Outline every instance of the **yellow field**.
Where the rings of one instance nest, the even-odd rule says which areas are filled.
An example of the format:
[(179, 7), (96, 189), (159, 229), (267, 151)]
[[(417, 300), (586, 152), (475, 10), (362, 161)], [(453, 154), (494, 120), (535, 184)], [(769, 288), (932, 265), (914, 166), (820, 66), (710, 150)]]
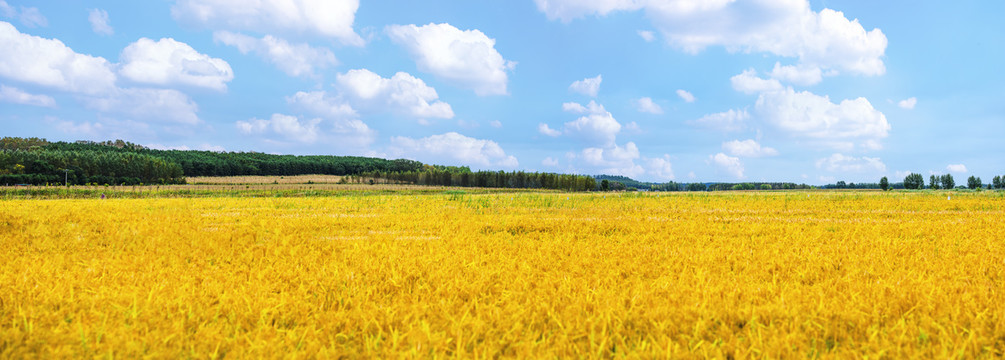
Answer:
[(109, 357), (127, 358), (446, 357), (677, 357), (1002, 358), (1005, 347), (1005, 199), (998, 193), (909, 193), (772, 192), (654, 195), (570, 194), (394, 195), (309, 198), (110, 199), (106, 200), (0, 200), (0, 358)]
[(339, 183), (343, 177), (334, 175), (292, 175), (290, 176), (229, 176), (207, 177), (187, 177), (186, 182), (190, 184), (306, 184), (310, 183), (317, 184), (332, 184)]

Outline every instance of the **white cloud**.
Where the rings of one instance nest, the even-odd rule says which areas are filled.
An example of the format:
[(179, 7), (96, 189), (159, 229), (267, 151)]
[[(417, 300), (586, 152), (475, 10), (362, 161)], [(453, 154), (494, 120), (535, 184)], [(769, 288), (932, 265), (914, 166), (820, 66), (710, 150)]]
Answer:
[(114, 88), (116, 77), (109, 62), (103, 58), (76, 53), (59, 40), (42, 38), (21, 33), (10, 23), (0, 21), (0, 60), (0, 76), (19, 81), (77, 93), (94, 94), (107, 92)]
[(317, 118), (301, 121), (298, 117), (276, 113), (268, 120), (254, 118), (248, 121), (237, 121), (236, 126), (241, 133), (246, 134), (262, 134), (271, 131), (288, 139), (302, 143), (311, 144), (318, 140), (319, 134), (319, 125), (323, 119)]
[(777, 62), (769, 75), (771, 78), (802, 86), (809, 86), (821, 83), (823, 74), (821, 69), (815, 66), (801, 65), (792, 66), (794, 65), (783, 66)]
[(551, 157), (546, 157), (546, 158), (542, 160), (542, 165), (550, 167), (554, 167), (559, 165), (559, 164), (558, 160)]
[(655, 36), (653, 32), (652, 31), (644, 30), (640, 30), (636, 33), (647, 42), (651, 42), (655, 40)]
[(780, 91), (763, 92), (759, 97), (755, 106), (756, 113), (760, 118), (793, 136), (817, 139), (836, 147), (846, 149), (854, 146), (854, 141), (860, 141), (859, 145), (867, 149), (875, 149), (880, 147), (878, 140), (886, 137), (891, 127), (884, 114), (876, 110), (867, 99), (863, 98), (842, 101), (838, 104), (832, 103), (828, 96), (820, 96), (806, 91), (796, 92), (790, 88)]
[(117, 88), (99, 97), (85, 97), (83, 100), (86, 107), (105, 113), (124, 115), (138, 121), (152, 120), (172, 124), (194, 125), (202, 122), (196, 114), (198, 106), (185, 94), (173, 89)]
[(355, 69), (342, 74), (337, 75), (335, 86), (343, 97), (352, 103), (355, 107), (372, 111), (382, 111), (386, 110), (422, 119), (435, 118), (449, 119), (455, 117), (450, 105), (438, 100), (438, 95), (435, 89), (426, 85), (424, 81), (404, 72), (399, 72), (390, 78), (385, 78), (366, 69)]
[(292, 44), (282, 39), (269, 35), (259, 38), (226, 31), (218, 31), (213, 34), (214, 41), (235, 47), (243, 54), (252, 52), (271, 63), (285, 73), (291, 76), (304, 76), (309, 77), (318, 75), (318, 71), (338, 64), (338, 60), (329, 49), (320, 47), (313, 47), (307, 44)]
[(489, 125), (494, 128), (502, 128), (503, 125), (502, 124), (499, 120), (493, 120), (489, 122)]
[(44, 27), (48, 26), (48, 21), (36, 7), (29, 7), (19, 6), (19, 10), (9, 5), (6, 1), (0, 0), (0, 15), (6, 18), (12, 18), (20, 20), (23, 25), (33, 28), (39, 26)]
[(735, 90), (749, 94), (771, 91), (778, 91), (783, 89), (782, 83), (775, 79), (764, 79), (757, 76), (757, 72), (752, 69), (748, 69), (739, 74), (730, 78), (732, 86)]
[(612, 143), (603, 147), (591, 147), (583, 149), (580, 156), (586, 163), (592, 167), (598, 168), (600, 173), (612, 175), (619, 175), (631, 177), (636, 177), (645, 174), (645, 169), (641, 165), (635, 164), (634, 160), (640, 159), (640, 153), (636, 143), (629, 142), (623, 147)]
[(910, 97), (912, 98), (905, 99), (898, 102), (898, 106), (903, 109), (910, 110), (914, 109), (917, 103), (917, 99), (914, 97)]
[(761, 157), (776, 156), (779, 154), (777, 150), (769, 147), (762, 147), (759, 143), (752, 139), (742, 141), (734, 140), (722, 143), (722, 148), (731, 155), (741, 157)]
[(358, 116), (357, 112), (349, 104), (338, 98), (330, 96), (324, 91), (316, 91), (306, 92), (300, 91), (294, 95), (286, 98), (287, 102), (295, 107), (316, 115), (334, 119), (353, 118)]
[(603, 16), (613, 11), (622, 10), (636, 10), (641, 8), (643, 2), (638, 0), (535, 0), (538, 9), (546, 14), (549, 19), (553, 20), (558, 19), (563, 22), (567, 23), (573, 19), (589, 15), (596, 15)]
[(616, 136), (620, 131), (622, 127), (620, 123), (615, 119), (611, 113), (606, 111), (601, 105), (591, 102), (589, 105), (589, 113), (573, 121), (566, 122), (563, 127), (563, 133), (576, 137), (588, 142), (606, 145), (614, 144)]
[(171, 9), (172, 17), (178, 21), (209, 29), (221, 29), (292, 35), (307, 35), (334, 38), (347, 45), (362, 46), (365, 42), (353, 29), (353, 24), (359, 4), (358, 0), (257, 0), (253, 1), (235, 0), (178, 0)]
[(729, 132), (742, 130), (745, 126), (745, 123), (750, 117), (749, 113), (745, 110), (732, 110), (732, 109), (725, 112), (715, 113), (706, 115), (699, 119), (692, 121), (693, 124), (721, 131)]
[(163, 38), (156, 42), (147, 38), (142, 38), (123, 49), (121, 56), (122, 65), (119, 71), (122, 76), (135, 82), (165, 86), (178, 85), (185, 85), (203, 87), (220, 91), (225, 91), (227, 87), (226, 83), (232, 80), (234, 76), (231, 67), (226, 61), (200, 53), (187, 44), (170, 38)]
[(456, 163), (481, 168), (514, 168), (518, 166), (517, 158), (506, 154), (504, 150), (494, 141), (468, 137), (455, 132), (448, 133), (416, 139), (399, 136), (391, 137), (391, 153), (397, 156), (405, 156), (422, 161)]
[(729, 156), (723, 153), (718, 153), (714, 155), (710, 155), (708, 161), (718, 169), (738, 179), (744, 178), (744, 167), (739, 158)]
[(647, 173), (658, 179), (665, 180), (674, 180), (675, 177), (669, 155), (665, 154), (662, 158), (650, 158), (644, 159), (646, 164)]
[(563, 132), (550, 128), (547, 124), (541, 123), (540, 123), (538, 127), (538, 129), (539, 133), (552, 137), (556, 137), (560, 136)]
[(694, 95), (689, 92), (682, 89), (678, 89), (677, 91), (676, 89), (676, 94), (687, 103), (692, 103), (696, 101), (696, 99)]
[(408, 50), (421, 71), (428, 72), (439, 78), (465, 88), (473, 89), (477, 95), (504, 95), (508, 93), (507, 88), (508, 77), (507, 72), (515, 68), (516, 62), (505, 60), (495, 48), (495, 40), (478, 30), (461, 30), (449, 24), (430, 24), (421, 26), (411, 25), (392, 25), (387, 28), (387, 32), (391, 39)]
[(636, 132), (640, 132), (641, 130), (640, 126), (634, 121), (632, 121), (624, 125), (624, 129), (628, 131)]
[(100, 9), (91, 9), (89, 12), (88, 19), (94, 32), (103, 35), (110, 35), (114, 34), (114, 29), (109, 24), (109, 17), (107, 11)]
[(621, 0), (535, 0), (539, 9), (551, 19), (559, 19), (565, 22), (587, 15), (604, 15), (614, 11), (632, 11), (643, 9), (647, 16), (660, 31), (668, 43), (690, 53), (697, 53), (710, 46), (722, 46), (731, 52), (764, 52), (786, 57), (798, 58), (802, 64), (845, 71), (865, 75), (881, 75), (885, 73), (883, 58), (888, 40), (879, 28), (868, 31), (856, 20), (848, 20), (842, 12), (826, 9), (816, 12), (811, 10), (809, 0), (756, 1), (752, 2), (727, 0), (701, 1)]
[(55, 107), (56, 105), (55, 99), (47, 95), (31, 94), (17, 88), (4, 85), (0, 85), (0, 101), (18, 104), (45, 107)]
[(887, 166), (878, 158), (845, 156), (839, 153), (835, 153), (829, 157), (820, 159), (816, 163), (816, 167), (830, 172), (838, 172), (847, 173), (849, 172), (879, 174), (887, 172)]
[(949, 172), (962, 173), (967, 173), (968, 171), (967, 167), (963, 164), (951, 164), (946, 167), (946, 168)]
[(644, 113), (656, 114), (658, 115), (664, 113), (663, 109), (657, 104), (649, 97), (644, 97), (635, 101), (637, 110)]
[(602, 75), (598, 75), (592, 78), (587, 78), (573, 82), (569, 87), (569, 90), (586, 95), (593, 97), (597, 97), (602, 80)]

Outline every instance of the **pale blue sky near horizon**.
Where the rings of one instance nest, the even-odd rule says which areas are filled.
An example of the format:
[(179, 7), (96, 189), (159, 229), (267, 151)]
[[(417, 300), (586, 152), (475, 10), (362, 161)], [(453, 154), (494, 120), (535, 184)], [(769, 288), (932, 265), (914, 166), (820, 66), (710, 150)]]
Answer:
[(0, 136), (41, 137), (56, 141), (122, 139), (152, 147), (301, 154), (366, 155), (486, 169), (622, 175), (645, 181), (781, 181), (801, 183), (876, 182), (885, 175), (898, 182), (909, 172), (981, 176), (986, 181), (1005, 172), (1005, 71), (1004, 2), (813, 1), (579, 0), (459, 1), (186, 0), (170, 1), (0, 1)]

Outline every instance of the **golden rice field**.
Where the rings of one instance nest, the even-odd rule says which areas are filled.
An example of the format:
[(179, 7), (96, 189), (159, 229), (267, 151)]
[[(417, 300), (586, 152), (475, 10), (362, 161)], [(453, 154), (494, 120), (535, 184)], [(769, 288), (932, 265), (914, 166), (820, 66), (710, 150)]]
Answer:
[(390, 195), (284, 198), (185, 198), (38, 200), (2, 200), (0, 206), (0, 358), (403, 358), (453, 357), (612, 358), (1000, 358), (1005, 356), (1005, 203), (1001, 193), (766, 192), (653, 195), (574, 194)]

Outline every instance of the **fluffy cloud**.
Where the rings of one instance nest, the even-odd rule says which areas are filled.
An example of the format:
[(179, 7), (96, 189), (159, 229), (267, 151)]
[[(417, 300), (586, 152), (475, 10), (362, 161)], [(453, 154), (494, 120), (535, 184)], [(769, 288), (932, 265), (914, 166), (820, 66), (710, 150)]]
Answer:
[(752, 139), (742, 141), (736, 140), (722, 143), (722, 149), (734, 156), (741, 157), (760, 157), (775, 156), (779, 154), (777, 150), (769, 147), (762, 147), (759, 143)]
[(963, 164), (951, 164), (946, 167), (946, 168), (949, 172), (962, 173), (967, 173), (968, 171), (967, 167)]
[(881, 75), (885, 73), (883, 59), (888, 40), (879, 28), (867, 31), (857, 20), (848, 20), (842, 12), (826, 9), (819, 12), (812, 11), (808, 0), (750, 1), (716, 0), (710, 1), (615, 0), (535, 0), (539, 9), (551, 19), (559, 19), (565, 22), (587, 15), (604, 15), (614, 11), (632, 11), (642, 9), (670, 44), (690, 53), (697, 53), (710, 46), (724, 46), (728, 51), (764, 52), (786, 57), (798, 58), (802, 64), (845, 71), (865, 75)]
[(357, 107), (373, 111), (388, 110), (418, 118), (439, 118), (448, 119), (453, 118), (454, 114), (450, 105), (437, 100), (438, 95), (435, 89), (426, 85), (424, 81), (414, 77), (407, 73), (399, 72), (390, 78), (385, 78), (366, 69), (356, 69), (337, 76), (335, 87), (339, 90), (341, 95)]
[(92, 94), (106, 92), (114, 88), (116, 77), (109, 62), (103, 58), (76, 53), (59, 40), (42, 38), (21, 33), (10, 23), (0, 21), (0, 49), (4, 49), (0, 54), (0, 76), (24, 82), (76, 93)]
[(615, 119), (611, 113), (605, 110), (603, 106), (592, 101), (586, 106), (576, 103), (567, 103), (563, 104), (563, 109), (569, 112), (586, 114), (573, 121), (566, 122), (563, 127), (563, 133), (591, 143), (603, 145), (610, 145), (614, 144), (616, 136), (620, 131), (622, 127), (620, 123)]
[(748, 69), (737, 75), (733, 76), (730, 80), (733, 88), (738, 91), (748, 94), (782, 90), (783, 88), (782, 84), (776, 79), (764, 79), (757, 76), (757, 72), (752, 69)]
[(692, 103), (696, 101), (696, 99), (694, 95), (689, 92), (682, 89), (678, 89), (677, 91), (676, 89), (676, 94), (683, 100), (688, 103)]
[(84, 103), (86, 107), (105, 113), (123, 115), (138, 121), (151, 120), (173, 125), (195, 125), (202, 122), (197, 115), (198, 107), (188, 96), (176, 90), (169, 89), (117, 88), (99, 97), (84, 97)]
[(657, 104), (649, 97), (644, 97), (635, 101), (637, 110), (644, 113), (656, 114), (658, 115), (664, 113), (663, 109)]
[(644, 30), (640, 30), (636, 33), (647, 42), (651, 42), (655, 40), (655, 36), (653, 32), (651, 31)]
[(791, 66), (793, 65), (783, 66), (777, 62), (769, 75), (771, 78), (802, 86), (808, 86), (817, 84), (822, 81), (823, 73), (819, 67), (803, 65)]
[(203, 87), (220, 91), (225, 91), (227, 87), (226, 83), (232, 80), (234, 75), (230, 66), (226, 61), (200, 53), (187, 44), (170, 38), (163, 38), (156, 42), (147, 38), (142, 38), (123, 49), (121, 57), (122, 64), (119, 72), (124, 77), (135, 82), (165, 86), (178, 85), (185, 85)]
[(820, 159), (816, 162), (816, 167), (830, 172), (840, 172), (845, 173), (849, 172), (862, 173), (871, 173), (878, 174), (886, 172), (887, 168), (885, 164), (879, 158), (861, 157), (846, 156), (839, 153), (835, 153), (829, 157)]
[(114, 30), (109, 24), (109, 18), (108, 14), (105, 10), (97, 9), (92, 9), (89, 11), (88, 20), (91, 25), (93, 31), (98, 34), (105, 35), (110, 35), (114, 34)]
[(319, 118), (301, 121), (298, 117), (276, 113), (268, 120), (254, 118), (248, 121), (237, 121), (236, 126), (241, 133), (246, 134), (262, 134), (271, 131), (288, 139), (302, 143), (310, 144), (316, 142), (319, 136), (319, 130), (318, 125), (323, 121)]
[(55, 107), (56, 103), (52, 97), (44, 95), (31, 94), (17, 88), (4, 85), (0, 85), (0, 101), (18, 104), (45, 107)]
[(540, 123), (538, 127), (538, 129), (539, 133), (552, 137), (556, 137), (560, 136), (563, 132), (550, 128), (547, 124), (541, 123)]
[(310, 35), (334, 38), (347, 45), (362, 46), (365, 41), (352, 29), (356, 11), (359, 5), (358, 0), (257, 0), (253, 1), (235, 0), (178, 0), (171, 10), (172, 16), (178, 21), (205, 28), (249, 31), (295, 35)]
[(546, 157), (546, 158), (542, 160), (542, 165), (550, 167), (554, 167), (559, 165), (559, 164), (558, 160), (551, 157)]
[(596, 97), (599, 91), (600, 86), (602, 81), (602, 75), (597, 76), (592, 78), (587, 78), (573, 82), (569, 87), (569, 90), (586, 95), (592, 97)]
[(517, 158), (506, 154), (504, 150), (494, 141), (468, 137), (455, 132), (448, 133), (416, 139), (398, 136), (391, 138), (391, 153), (397, 156), (404, 156), (413, 157), (420, 161), (458, 163), (478, 168), (514, 168), (518, 166)]
[(742, 130), (745, 126), (745, 123), (750, 117), (749, 113), (745, 110), (732, 110), (732, 109), (725, 112), (715, 113), (706, 115), (699, 119), (692, 121), (692, 124), (716, 130), (729, 132)]
[(898, 102), (898, 106), (903, 109), (910, 110), (914, 109), (914, 108), (917, 103), (917, 99), (914, 97), (910, 97), (912, 98), (905, 99)]
[(719, 153), (714, 155), (709, 155), (708, 162), (718, 169), (738, 179), (744, 178), (744, 167), (739, 158), (729, 156), (723, 153)]
[(301, 91), (290, 97), (286, 98), (287, 102), (297, 108), (323, 117), (335, 119), (354, 118), (358, 116), (356, 110), (342, 100), (337, 97), (330, 96), (324, 91), (319, 91), (305, 92)]
[(495, 48), (495, 40), (478, 30), (461, 30), (449, 24), (430, 24), (421, 26), (411, 25), (395, 25), (387, 27), (387, 32), (391, 39), (406, 49), (416, 62), (420, 70), (431, 73), (437, 77), (462, 87), (472, 89), (477, 95), (503, 95), (508, 93), (507, 88), (508, 77), (507, 72), (515, 68), (516, 62), (505, 60)]
[(582, 150), (581, 157), (587, 165), (597, 169), (600, 173), (612, 175), (619, 175), (631, 177), (637, 177), (645, 173), (644, 167), (633, 162), (641, 157), (637, 145), (630, 141), (623, 147), (613, 144), (602, 147), (592, 147)]
[(763, 92), (756, 101), (755, 110), (760, 118), (793, 136), (819, 139), (838, 148), (851, 148), (855, 146), (854, 142), (859, 141), (858, 145), (868, 149), (875, 149), (879, 147), (878, 140), (886, 137), (891, 127), (884, 114), (876, 110), (866, 98), (844, 100), (837, 104), (830, 101), (829, 97), (816, 95), (809, 92), (797, 92), (790, 88), (780, 91)]
[(20, 20), (23, 25), (34, 28), (40, 26), (43, 27), (48, 26), (48, 21), (36, 7), (27, 7), (21, 6), (17, 9), (9, 5), (6, 1), (0, 0), (0, 15), (6, 18), (12, 18)]
[(665, 154), (662, 158), (649, 158), (645, 159), (647, 173), (658, 179), (665, 180), (674, 180), (675, 177), (669, 155)]
[(243, 54), (252, 52), (271, 63), (285, 73), (291, 76), (317, 76), (317, 71), (339, 63), (333, 53), (326, 48), (314, 47), (307, 44), (292, 44), (282, 39), (269, 35), (259, 38), (226, 31), (218, 31), (213, 34), (214, 41), (235, 47)]

